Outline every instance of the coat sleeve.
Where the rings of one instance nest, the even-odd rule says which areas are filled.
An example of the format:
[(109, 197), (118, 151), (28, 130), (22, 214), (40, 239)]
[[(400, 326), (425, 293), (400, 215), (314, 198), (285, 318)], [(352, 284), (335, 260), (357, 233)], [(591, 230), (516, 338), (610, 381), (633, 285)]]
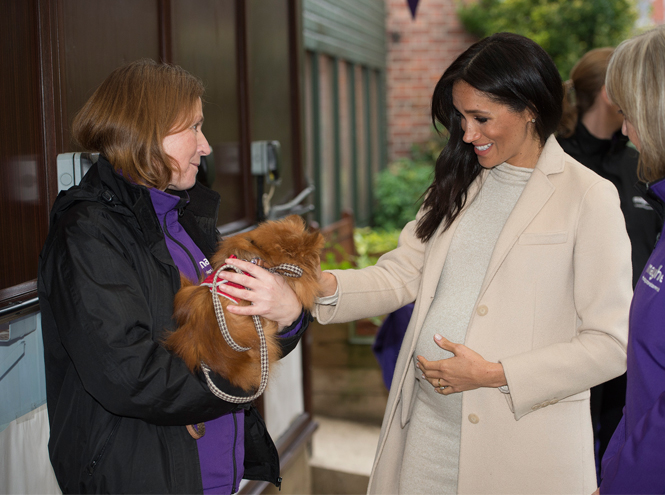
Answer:
[[(153, 314), (155, 294), (150, 295), (144, 279), (155, 276), (169, 285), (173, 276), (158, 274), (140, 267), (127, 244), (136, 239), (126, 233), (131, 231), (111, 213), (98, 210), (85, 214), (69, 213), (56, 226), (53, 241), (42, 254), (40, 266), (41, 290), (40, 297), (45, 317), (54, 320), (49, 324), (56, 326), (61, 355), (66, 353), (86, 391), (106, 409), (115, 415), (132, 417), (156, 424), (167, 425), (181, 425), (211, 420), (239, 407), (220, 399), (210, 392), (203, 376), (191, 373), (182, 360), (165, 349), (158, 341), (166, 326), (171, 324), (170, 316), (174, 288), (160, 289), (157, 282), (151, 287), (166, 299), (159, 306), (165, 314)], [(216, 375), (212, 378), (224, 392), (238, 396), (250, 395)]]
[(604, 456), (602, 466), (602, 481), (600, 487), (600, 494), (651, 493), (662, 493), (665, 489), (665, 474), (662, 469), (665, 464), (665, 449), (663, 449), (663, 439), (665, 439), (665, 393), (662, 393), (654, 404), (638, 422), (629, 437), (625, 438), (625, 416), (621, 421)]
[(632, 296), (630, 246), (616, 190), (607, 180), (594, 182), (587, 190), (578, 213), (577, 223), (574, 229), (575, 241), (573, 256), (573, 293), (578, 322), (576, 334), (570, 341), (552, 344), (523, 353), (501, 359), (510, 392), (506, 397), (516, 419), (579, 393), (585, 393), (589, 388), (622, 374), (626, 368), (626, 351), (630, 302)]
[(331, 270), (337, 279), (339, 297), (336, 306), (316, 305), (314, 315), (320, 323), (325, 324), (352, 321), (362, 318), (387, 314), (415, 300), (420, 285), (426, 245), (414, 236), (418, 220), (416, 219), (405, 226), (400, 235), (397, 248), (381, 257), (375, 265), (358, 270)]

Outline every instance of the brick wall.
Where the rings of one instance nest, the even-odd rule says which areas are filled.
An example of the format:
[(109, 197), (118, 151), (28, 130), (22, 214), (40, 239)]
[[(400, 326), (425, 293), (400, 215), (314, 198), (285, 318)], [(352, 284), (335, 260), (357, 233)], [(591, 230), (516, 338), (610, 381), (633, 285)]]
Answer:
[(386, 86), (388, 136), (388, 161), (408, 155), (412, 144), (426, 141), (431, 133), (430, 112), (431, 96), (435, 85), (443, 72), (454, 59), (476, 40), (464, 30), (456, 16), (456, 0), (420, 0), (414, 21), (412, 17), (406, 0), (385, 0), (387, 17), (386, 21), (387, 37), (387, 63)]

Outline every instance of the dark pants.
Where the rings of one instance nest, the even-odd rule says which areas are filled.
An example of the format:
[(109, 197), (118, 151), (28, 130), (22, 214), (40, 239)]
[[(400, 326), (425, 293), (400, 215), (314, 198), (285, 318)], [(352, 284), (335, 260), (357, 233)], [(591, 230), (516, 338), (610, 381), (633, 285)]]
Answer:
[(600, 466), (602, 458), (612, 436), (622, 417), (625, 403), (626, 389), (626, 373), (616, 378), (591, 389), (591, 395), (590, 399), (592, 420), (594, 435), (594, 443), (596, 458), (596, 463), (598, 478), (600, 481)]

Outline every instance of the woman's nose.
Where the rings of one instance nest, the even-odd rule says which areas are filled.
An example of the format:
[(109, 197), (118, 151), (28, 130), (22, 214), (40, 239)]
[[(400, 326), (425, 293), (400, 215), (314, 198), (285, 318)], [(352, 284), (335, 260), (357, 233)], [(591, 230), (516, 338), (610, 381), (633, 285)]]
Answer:
[(471, 143), (477, 139), (479, 134), (475, 128), (475, 126), (471, 125), (467, 122), (463, 120), (462, 123), (462, 129), (464, 133), (463, 137), (463, 141), (467, 143)]
[(204, 156), (209, 155), (211, 152), (211, 148), (203, 132), (199, 132), (197, 137), (198, 143), (198, 149), (200, 154)]

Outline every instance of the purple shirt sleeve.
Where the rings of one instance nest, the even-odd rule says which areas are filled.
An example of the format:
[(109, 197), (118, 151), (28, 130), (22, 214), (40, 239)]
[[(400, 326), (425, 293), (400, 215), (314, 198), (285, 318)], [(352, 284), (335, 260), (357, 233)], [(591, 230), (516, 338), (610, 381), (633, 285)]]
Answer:
[(277, 336), (281, 338), (286, 338), (296, 336), (301, 329), (302, 328), (306, 313), (307, 312), (303, 311), (298, 319), (297, 319), (289, 326), (284, 328)]

